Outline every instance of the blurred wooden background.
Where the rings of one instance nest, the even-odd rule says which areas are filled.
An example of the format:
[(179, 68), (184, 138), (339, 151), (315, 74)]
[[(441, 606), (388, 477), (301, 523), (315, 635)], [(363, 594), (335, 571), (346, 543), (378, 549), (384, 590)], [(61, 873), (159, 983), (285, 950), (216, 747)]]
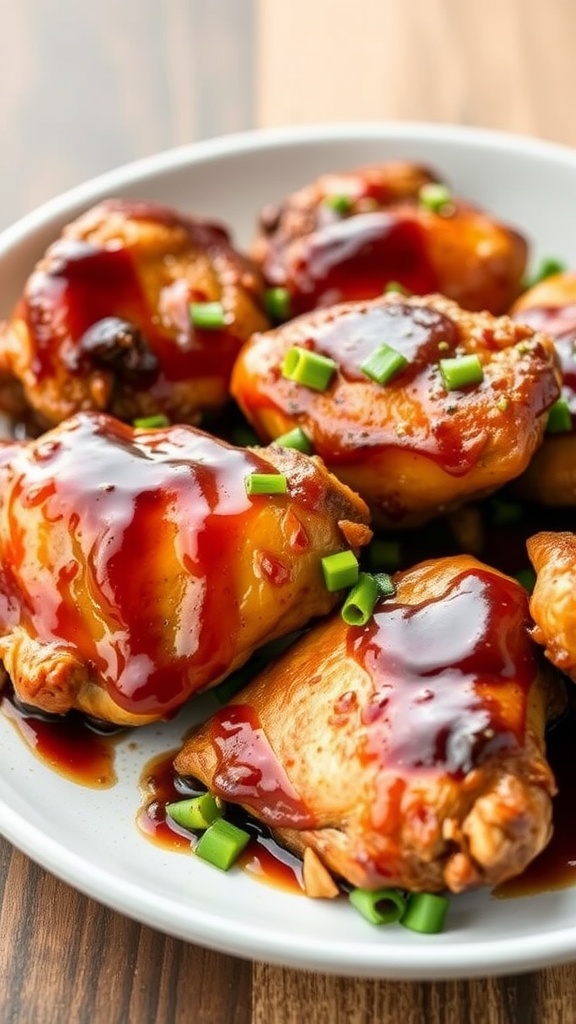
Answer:
[[(17, 0), (0, 8), (0, 66), (3, 70), (0, 109), (0, 229), (45, 200), (83, 180), (126, 161), (187, 142), (262, 125), (384, 119), (430, 120), (495, 127), (576, 145), (576, 59), (576, 3), (572, 0), (375, 0), (87, 0)], [(336, 979), (246, 963), (172, 940), (127, 920), (70, 890), (0, 839), (0, 1021), (4, 1024), (185, 1024), (299, 1024), (307, 1018), (319, 1024), (568, 1024), (576, 1015), (576, 967), (569, 966), (507, 979), (418, 985)]]

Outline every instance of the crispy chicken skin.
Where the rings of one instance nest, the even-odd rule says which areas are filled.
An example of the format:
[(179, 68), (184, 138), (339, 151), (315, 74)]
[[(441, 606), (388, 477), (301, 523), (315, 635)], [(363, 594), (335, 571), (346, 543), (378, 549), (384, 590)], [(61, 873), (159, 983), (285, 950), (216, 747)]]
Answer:
[[(93, 207), (67, 226), (33, 270), (13, 314), (0, 330), (0, 407), (17, 416), (29, 412), (41, 428), (57, 424), (74, 412), (87, 409), (104, 410), (126, 421), (163, 412), (171, 421), (196, 422), (203, 411), (218, 409), (227, 402), (230, 370), (241, 344), (255, 330), (265, 329), (268, 322), (261, 309), (262, 283), (256, 267), (233, 248), (225, 228), (148, 202), (112, 199)], [(193, 328), (189, 313), (190, 302), (221, 301), (227, 322), (222, 329)]]
[(544, 646), (546, 655), (556, 667), (576, 681), (576, 535), (571, 532), (554, 532), (542, 531), (527, 540), (528, 553), (536, 574), (536, 581), (530, 601), (530, 611), (535, 623), (532, 633), (534, 639)]
[(236, 802), (270, 826), (279, 841), (301, 855), (310, 848), (330, 872), (355, 886), (374, 888), (391, 884), (412, 890), (463, 890), (483, 884), (493, 885), (522, 871), (546, 844), (551, 832), (551, 798), (556, 788), (544, 754), (544, 729), (555, 680), (529, 637), (527, 596), (520, 584), (468, 556), (426, 561), (395, 577), (397, 595), (380, 602), (367, 626), (347, 626), (338, 612), (312, 629), (188, 739), (174, 761), (177, 773), (197, 777), (225, 800)]
[(512, 307), (511, 314), (515, 320), (528, 324), (537, 330), (546, 332), (553, 340), (559, 357), (562, 375), (562, 398), (566, 401), (571, 417), (571, 430), (547, 434), (540, 449), (536, 452), (526, 471), (517, 482), (516, 489), (525, 497), (547, 506), (572, 507), (576, 504), (576, 271), (553, 274), (525, 292)]
[[(281, 636), (332, 610), (340, 596), (325, 589), (320, 558), (348, 547), (356, 551), (370, 539), (367, 508), (361, 500), (331, 476), (320, 461), (278, 446), (252, 450), (235, 448), (187, 425), (138, 431), (103, 413), (80, 413), (32, 443), (5, 443), (0, 452), (0, 657), (20, 702), (45, 712), (64, 713), (73, 708), (105, 721), (138, 726), (170, 715), (194, 693), (221, 680), (266, 640)], [(253, 472), (284, 473), (288, 482), (288, 495), (247, 495), (245, 480)]]
[(486, 309), (497, 314), (505, 312), (520, 291), (527, 255), (527, 244), (519, 233), (461, 199), (452, 197), (437, 210), (428, 207), (421, 201), (422, 188), (440, 182), (436, 174), (423, 166), (400, 162), (390, 162), (344, 173), (324, 175), (287, 197), (278, 207), (268, 206), (260, 214), (259, 228), (250, 251), (270, 285), (288, 288), (294, 315), (341, 301), (372, 298), (380, 295), (388, 282), (397, 282), (416, 295), (439, 291), (471, 310)]
[[(232, 394), (262, 439), (269, 441), (299, 424), (310, 437), (314, 450), (344, 482), (360, 493), (370, 506), (377, 526), (412, 526), (493, 490), (522, 473), (543, 438), (547, 411), (559, 393), (559, 377), (553, 343), (544, 335), (504, 317), (494, 318), (488, 313), (468, 313), (440, 295), (406, 298), (396, 293), (366, 302), (348, 303), (307, 314), (271, 331), (255, 335), (244, 347), (236, 363), (231, 380)], [(282, 369), (286, 353), (295, 345), (334, 359), (338, 366), (325, 392), (319, 392), (284, 377)], [(439, 359), (476, 353), (483, 366), (483, 382), (457, 390), (447, 391), (439, 369)], [(407, 366), (384, 385), (377, 384), (361, 371), (362, 362), (385, 341), (409, 360)]]

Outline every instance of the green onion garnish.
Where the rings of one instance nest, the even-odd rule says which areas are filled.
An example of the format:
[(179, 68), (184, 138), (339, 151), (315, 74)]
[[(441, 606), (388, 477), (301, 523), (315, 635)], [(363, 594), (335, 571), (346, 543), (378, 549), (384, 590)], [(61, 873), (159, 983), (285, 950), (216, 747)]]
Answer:
[(323, 557), (321, 563), (326, 589), (331, 592), (354, 586), (358, 580), (359, 572), (358, 561), (352, 551), (347, 550)]
[(344, 194), (333, 194), (331, 195), (327, 195), (324, 200), (325, 204), (332, 208), (337, 213), (341, 215), (345, 215), (349, 213), (353, 204), (352, 199), (348, 196)]
[(514, 577), (521, 586), (530, 594), (532, 593), (536, 582), (536, 574), (532, 568), (525, 568), (517, 572)]
[(549, 277), (555, 274), (563, 272), (566, 268), (566, 263), (554, 257), (544, 257), (532, 276), (527, 279), (522, 285), (525, 291)]
[(391, 576), (386, 573), (376, 573), (373, 578), (378, 588), (379, 598), (383, 598), (392, 596), (397, 592)]
[(250, 839), (249, 833), (223, 818), (217, 818), (206, 830), (201, 837), (195, 849), (196, 855), (224, 871), (228, 870), (240, 856)]
[(442, 931), (450, 901), (442, 895), (427, 893), (412, 893), (408, 898), (406, 909), (399, 921), (402, 925), (414, 931), (429, 934), (436, 934)]
[(363, 626), (368, 622), (380, 595), (378, 583), (372, 575), (364, 572), (359, 572), (358, 581), (348, 595), (341, 610), (342, 619), (350, 626)]
[(421, 207), (434, 213), (440, 213), (451, 207), (453, 203), (452, 193), (448, 187), (441, 183), (435, 183), (431, 182), (423, 185), (418, 192), (418, 198)]
[(404, 898), (398, 890), (391, 888), (385, 888), (373, 891), (361, 888), (354, 888), (349, 893), (349, 901), (359, 913), (371, 923), (377, 925), (383, 925), (400, 921), (406, 909), (406, 903)]
[(337, 363), (330, 358), (298, 346), (294, 346), (286, 353), (282, 368), (283, 376), (314, 390), (321, 391), (326, 390), (337, 367)]
[(169, 425), (169, 420), (164, 414), (158, 414), (147, 417), (133, 419), (133, 427), (139, 429), (152, 429), (165, 427)]
[(447, 391), (457, 390), (475, 384), (481, 383), (483, 379), (483, 368), (478, 356), (474, 353), (462, 356), (439, 360), (439, 366), (444, 385)]
[(216, 820), (222, 816), (223, 811), (221, 801), (211, 793), (207, 792), (199, 796), (167, 804), (166, 812), (171, 819), (183, 828), (191, 830), (204, 830)]
[(384, 343), (370, 353), (360, 366), (363, 373), (380, 385), (384, 385), (404, 369), (408, 364), (407, 358), (388, 344)]
[(218, 329), (224, 327), (226, 323), (224, 309), (221, 302), (198, 302), (189, 304), (189, 310), (191, 322), (195, 327), (207, 329)]
[(276, 438), (274, 443), (283, 447), (295, 449), (306, 454), (312, 453), (312, 445), (309, 438), (302, 428), (296, 427), (290, 431)]
[(288, 482), (286, 476), (278, 473), (273, 474), (255, 473), (251, 473), (245, 480), (245, 487), (247, 495), (257, 495), (286, 494), (288, 490)]
[(572, 419), (570, 409), (566, 399), (561, 397), (553, 404), (549, 410), (546, 426), (546, 433), (565, 433), (572, 431)]
[(274, 287), (266, 290), (263, 297), (265, 311), (271, 319), (278, 322), (282, 322), (288, 320), (291, 315), (291, 295), (288, 289), (284, 287)]

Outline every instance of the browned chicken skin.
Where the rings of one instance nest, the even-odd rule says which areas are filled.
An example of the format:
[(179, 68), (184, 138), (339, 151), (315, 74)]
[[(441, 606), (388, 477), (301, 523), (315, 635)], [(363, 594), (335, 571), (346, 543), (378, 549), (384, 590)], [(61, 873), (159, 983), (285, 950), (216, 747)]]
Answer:
[(395, 577), (397, 594), (380, 602), (367, 626), (347, 626), (338, 613), (316, 626), (189, 738), (175, 760), (176, 772), (197, 777), (223, 799), (237, 803), (270, 826), (279, 841), (301, 855), (310, 848), (330, 872), (356, 886), (375, 888), (387, 884), (415, 890), (463, 890), (482, 884), (495, 884), (522, 871), (549, 840), (554, 782), (544, 754), (544, 729), (549, 706), (556, 701), (552, 682), (528, 634), (527, 594), (519, 584), (467, 555), (425, 562)]
[(546, 655), (556, 667), (576, 681), (576, 534), (567, 531), (557, 532), (542, 531), (530, 538), (527, 543), (528, 553), (536, 574), (536, 581), (530, 601), (530, 610), (535, 623), (533, 638), (544, 646)]
[[(254, 330), (264, 330), (268, 323), (261, 309), (262, 285), (258, 270), (233, 248), (225, 228), (147, 202), (110, 200), (99, 203), (66, 227), (30, 275), (21, 298), (8, 322), (0, 330), (0, 406), (14, 415), (30, 414), (41, 427), (55, 425), (76, 411), (87, 409), (105, 410), (126, 421), (159, 413), (181, 422), (197, 422), (202, 412), (221, 408), (227, 402), (229, 377), (238, 349)], [(219, 330), (192, 326), (189, 310), (190, 303), (220, 302), (226, 322)]]
[(373, 298), (381, 294), (388, 282), (398, 282), (416, 295), (439, 291), (469, 310), (488, 310), (497, 314), (505, 312), (520, 291), (527, 255), (527, 243), (518, 233), (472, 205), (452, 196), (436, 210), (422, 201), (422, 190), (440, 181), (430, 169), (406, 162), (391, 162), (339, 174), (326, 174), (289, 196), (280, 206), (264, 208), (251, 252), (269, 284), (289, 289), (293, 314), (342, 301)]
[[(274, 330), (254, 336), (243, 349), (234, 367), (231, 392), (262, 439), (268, 441), (299, 425), (310, 437), (314, 450), (339, 477), (361, 494), (370, 506), (376, 526), (412, 526), (500, 487), (523, 472), (542, 439), (548, 409), (559, 394), (559, 377), (554, 346), (546, 336), (504, 317), (494, 318), (488, 313), (468, 313), (442, 296), (408, 297), (393, 293), (369, 302), (348, 303), (306, 314)], [(339, 365), (326, 390), (321, 393), (283, 376), (283, 360), (294, 345), (331, 358)], [(440, 374), (440, 359), (476, 354), (483, 367), (482, 383), (448, 391)], [(408, 365), (382, 386), (370, 379), (360, 366), (384, 341), (407, 359)]]
[[(361, 500), (327, 473), (320, 461), (275, 445), (267, 449), (238, 449), (187, 426), (138, 431), (104, 414), (80, 413), (33, 443), (6, 443), (0, 450), (0, 656), (19, 700), (34, 708), (57, 714), (74, 708), (108, 722), (135, 726), (170, 715), (194, 693), (221, 680), (266, 641), (285, 634), (330, 611), (340, 596), (325, 589), (320, 560), (324, 556), (350, 547), (357, 552), (370, 538), (367, 508)], [(245, 480), (252, 473), (283, 473), (289, 482), (287, 495), (247, 495)]]
[(570, 415), (570, 426), (561, 432), (547, 434), (541, 447), (535, 454), (526, 471), (517, 482), (516, 489), (525, 497), (545, 505), (571, 507), (576, 506), (576, 271), (554, 274), (535, 285), (523, 294), (512, 307), (511, 315), (516, 320), (548, 334), (553, 339), (559, 358), (562, 376), (562, 397), (566, 402)]

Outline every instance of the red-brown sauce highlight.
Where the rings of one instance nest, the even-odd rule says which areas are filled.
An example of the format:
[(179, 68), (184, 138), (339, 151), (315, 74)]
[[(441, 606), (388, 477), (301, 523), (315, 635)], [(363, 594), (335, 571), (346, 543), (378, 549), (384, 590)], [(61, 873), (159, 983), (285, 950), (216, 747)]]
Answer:
[(108, 735), (97, 733), (79, 716), (69, 714), (60, 720), (46, 719), (27, 713), (7, 696), (0, 696), (0, 710), (15, 729), (26, 745), (44, 765), (76, 784), (96, 789), (110, 788), (118, 781), (114, 764), (115, 748), (119, 733)]
[[(134, 714), (168, 714), (208, 680), (217, 678), (233, 660), (240, 622), (238, 602), (230, 600), (230, 575), (237, 563), (239, 544), (255, 527), (261, 503), (246, 496), (245, 479), (253, 471), (269, 472), (269, 464), (257, 454), (230, 447), (188, 426), (139, 433), (107, 416), (79, 414), (56, 439), (13, 450), (1, 484), (5, 488), (7, 524), (4, 537), (4, 570), (1, 589), (0, 623), (4, 632), (19, 626), (41, 642), (60, 642), (76, 652), (102, 681), (117, 704)], [(313, 501), (318, 483), (300, 474), (294, 486), (293, 505)], [(267, 571), (268, 584), (281, 584), (284, 578), (279, 565), (270, 564)], [(227, 615), (227, 629), (222, 631), (222, 609)]]
[(514, 319), (527, 324), (536, 330), (547, 334), (553, 339), (560, 361), (562, 376), (562, 397), (567, 401), (572, 417), (572, 430), (576, 429), (576, 303), (571, 303), (563, 306), (534, 307), (522, 310), (515, 314)]
[[(137, 826), (146, 838), (167, 849), (191, 854), (194, 847), (195, 838), (167, 818), (165, 808), (167, 803), (188, 797), (196, 792), (193, 785), (175, 775), (172, 762), (177, 751), (172, 751), (149, 760), (141, 775), (141, 804), (136, 817)], [(303, 894), (301, 862), (296, 857), (280, 847), (273, 839), (266, 828), (254, 820), (248, 818), (242, 810), (230, 804), (227, 808), (226, 817), (251, 833), (251, 840), (237, 863), (240, 868), (260, 881), (292, 893)]]
[[(34, 348), (33, 371), (39, 383), (51, 376), (62, 358), (73, 357), (85, 332), (102, 319), (113, 316), (125, 320), (141, 332), (146, 344), (160, 361), (160, 368), (153, 381), (147, 377), (139, 383), (135, 378), (131, 387), (144, 387), (161, 395), (167, 382), (185, 381), (198, 376), (214, 377), (215, 359), (219, 375), (229, 374), (240, 344), (232, 325), (223, 329), (201, 329), (191, 326), (189, 303), (207, 301), (205, 292), (188, 286), (184, 280), (175, 281), (168, 269), (163, 273), (160, 255), (154, 284), (143, 285), (144, 278), (138, 265), (138, 250), (118, 241), (104, 244), (72, 238), (61, 238), (52, 245), (47, 256), (30, 277), (17, 311), (27, 324)], [(229, 246), (227, 233), (218, 226), (178, 218), (154, 204), (124, 204), (118, 202), (109, 204), (111, 208), (122, 210), (127, 218), (155, 223), (180, 231), (188, 237), (192, 253), (198, 250), (215, 254)], [(147, 294), (147, 287), (157, 288), (157, 293)], [(73, 373), (73, 359), (66, 364)]]
[[(366, 628), (348, 630), (347, 653), (361, 663), (375, 683), (371, 701), (363, 708), (362, 717), (368, 736), (365, 754), (367, 761), (377, 759), (382, 768), (401, 765), (403, 772), (433, 769), (460, 778), (475, 764), (496, 751), (522, 743), (529, 690), (537, 671), (534, 651), (526, 630), (521, 628), (523, 617), (528, 625), (527, 594), (517, 583), (481, 569), (461, 573), (438, 598), (411, 605), (383, 600)], [(503, 687), (506, 706), (500, 718), (498, 690)], [(511, 721), (510, 704), (516, 707), (516, 722)], [(510, 701), (510, 686), (515, 685), (516, 701)]]
[(285, 250), (280, 245), (276, 251), (273, 244), (264, 272), (271, 282), (285, 284), (291, 292), (294, 313), (298, 314), (320, 306), (326, 306), (342, 301), (372, 298), (381, 294), (388, 282), (395, 281), (414, 294), (427, 294), (438, 290), (438, 277), (428, 255), (425, 230), (411, 212), (376, 211), (338, 219), (332, 219), (298, 241), (297, 256), (285, 260)]

